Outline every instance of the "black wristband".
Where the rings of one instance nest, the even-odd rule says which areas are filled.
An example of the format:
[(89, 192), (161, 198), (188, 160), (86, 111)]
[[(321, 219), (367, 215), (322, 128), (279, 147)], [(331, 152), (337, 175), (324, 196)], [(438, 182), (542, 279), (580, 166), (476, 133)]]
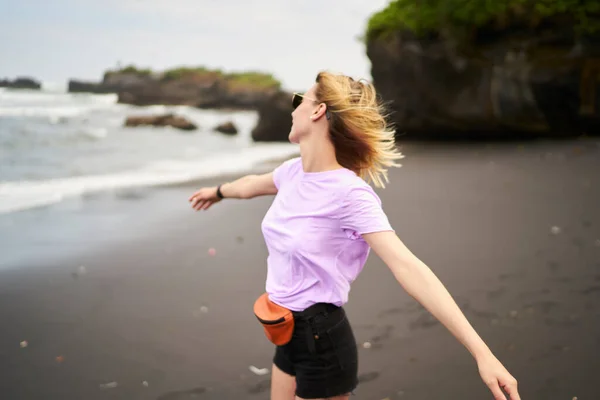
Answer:
[(216, 194), (219, 199), (224, 199), (224, 197), (221, 191), (221, 185), (218, 185), (217, 189)]

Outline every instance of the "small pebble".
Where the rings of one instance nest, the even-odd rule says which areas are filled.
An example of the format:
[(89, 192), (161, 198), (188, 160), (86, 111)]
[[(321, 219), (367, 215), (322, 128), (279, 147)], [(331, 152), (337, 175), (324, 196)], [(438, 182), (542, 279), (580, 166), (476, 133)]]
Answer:
[(573, 397), (572, 400), (578, 400), (578, 398), (577, 397)]
[(216, 249), (214, 248), (209, 248), (208, 253), (211, 256), (215, 256), (216, 254)]
[(370, 346), (372, 346), (370, 342), (364, 342), (363, 344), (363, 348), (368, 349), (372, 347)]
[(596, 239), (595, 244), (596, 247), (600, 247), (600, 239)]
[(62, 363), (64, 360), (64, 356), (60, 355), (61, 356), (57, 356), (55, 359), (57, 363)]
[(149, 385), (147, 381), (143, 381), (142, 384), (144, 387), (148, 387)]
[(269, 373), (269, 369), (267, 368), (261, 368), (263, 369), (258, 368), (253, 365), (251, 365), (250, 367), (249, 365), (249, 370), (255, 374), (261, 376), (265, 375)]
[(516, 318), (518, 316), (518, 312), (516, 310), (512, 310), (513, 311), (510, 311), (509, 315), (511, 316), (509, 317)]
[(555, 235), (557, 235), (561, 233), (561, 231), (560, 227), (556, 226), (553, 226), (551, 229), (551, 233)]
[(26, 348), (28, 346), (28, 342), (26, 341), (21, 341), (20, 343), (20, 347), (22, 348)]
[(208, 311), (208, 307), (204, 306), (202, 306), (201, 305), (200, 310), (203, 313), (207, 313)]
[(114, 381), (103, 384), (101, 384), (98, 386), (102, 389), (107, 389), (116, 388), (118, 385), (118, 383)]

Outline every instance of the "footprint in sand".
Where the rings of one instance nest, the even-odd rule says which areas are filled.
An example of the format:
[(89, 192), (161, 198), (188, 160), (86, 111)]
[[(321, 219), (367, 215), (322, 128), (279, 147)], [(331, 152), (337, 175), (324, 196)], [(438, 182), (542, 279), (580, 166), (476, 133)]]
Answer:
[(440, 324), (438, 320), (429, 313), (422, 313), (419, 317), (409, 323), (409, 329), (413, 330), (421, 328), (426, 329)]
[(360, 383), (364, 383), (372, 381), (378, 378), (381, 375), (377, 372), (367, 372), (369, 373), (364, 373), (359, 375), (358, 378), (358, 382)]
[(558, 262), (554, 261), (548, 261), (547, 264), (548, 269), (553, 272), (555, 272), (560, 268), (560, 264)]
[(489, 291), (487, 294), (488, 299), (496, 299), (500, 297), (506, 293), (506, 288), (504, 287), (500, 287), (500, 288), (493, 290)]
[(398, 307), (396, 308), (389, 309), (381, 312), (376, 316), (379, 318), (384, 317), (389, 315), (393, 315), (403, 313), (404, 311), (402, 308)]
[(600, 293), (600, 286), (598, 285), (593, 285), (581, 291), (581, 294), (586, 295), (597, 293)]
[(567, 276), (562, 276), (564, 277), (558, 277), (550, 278), (549, 281), (553, 282), (564, 283), (568, 283), (572, 282), (572, 278)]
[(248, 389), (248, 393), (251, 394), (257, 394), (265, 392), (269, 390), (271, 386), (271, 381), (270, 379), (268, 380), (264, 380), (255, 385), (254, 385)]
[(200, 387), (189, 390), (175, 391), (166, 393), (158, 397), (157, 400), (185, 400), (196, 399), (200, 398), (202, 394), (206, 393), (206, 388)]
[(521, 278), (525, 275), (525, 272), (513, 272), (511, 273), (503, 273), (499, 275), (498, 276), (499, 279), (503, 281)]
[(546, 314), (551, 312), (556, 309), (559, 305), (559, 303), (555, 301), (550, 300), (547, 300), (538, 302), (532, 304), (532, 307), (536, 309), (540, 309), (542, 313)]
[[(384, 342), (391, 337), (391, 334), (395, 327), (391, 325), (386, 325), (381, 333), (370, 338), (371, 339), (363, 344), (363, 348), (374, 349), (379, 349), (383, 347), (383, 342)], [(368, 343), (368, 345), (364, 345)]]
[(579, 248), (583, 248), (585, 243), (583, 239), (579, 237), (575, 237), (573, 238), (572, 239), (572, 244), (577, 247)]

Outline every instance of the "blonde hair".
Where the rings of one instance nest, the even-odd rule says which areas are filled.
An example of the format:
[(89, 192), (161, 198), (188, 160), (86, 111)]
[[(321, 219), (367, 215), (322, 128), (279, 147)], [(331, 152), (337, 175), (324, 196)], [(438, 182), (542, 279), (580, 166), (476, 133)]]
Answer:
[(387, 170), (391, 167), (400, 167), (396, 160), (403, 158), (395, 143), (395, 132), (386, 120), (387, 116), (385, 108), (377, 95), (373, 85), (364, 80), (355, 80), (351, 77), (321, 71), (316, 78), (317, 85), (315, 95), (318, 101), (325, 103), (330, 116), (330, 138), (335, 148), (337, 161), (344, 167), (353, 171), (366, 181), (370, 181), (377, 187), (385, 188), (385, 183), (389, 182)]

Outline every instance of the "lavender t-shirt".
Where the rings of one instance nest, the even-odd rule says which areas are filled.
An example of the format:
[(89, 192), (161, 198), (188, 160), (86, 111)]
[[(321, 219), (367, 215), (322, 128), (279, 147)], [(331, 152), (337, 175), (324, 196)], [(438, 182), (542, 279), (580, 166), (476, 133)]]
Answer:
[(342, 169), (313, 173), (304, 173), (300, 157), (285, 162), (274, 170), (273, 177), (278, 192), (262, 223), (262, 230), (268, 250), (266, 291), (272, 301), (295, 311), (301, 311), (316, 303), (323, 302), (341, 306), (347, 302), (351, 284), (361, 271), (369, 254), (369, 247), (360, 234), (393, 230), (382, 208), (380, 199), (366, 182), (349, 169)]

